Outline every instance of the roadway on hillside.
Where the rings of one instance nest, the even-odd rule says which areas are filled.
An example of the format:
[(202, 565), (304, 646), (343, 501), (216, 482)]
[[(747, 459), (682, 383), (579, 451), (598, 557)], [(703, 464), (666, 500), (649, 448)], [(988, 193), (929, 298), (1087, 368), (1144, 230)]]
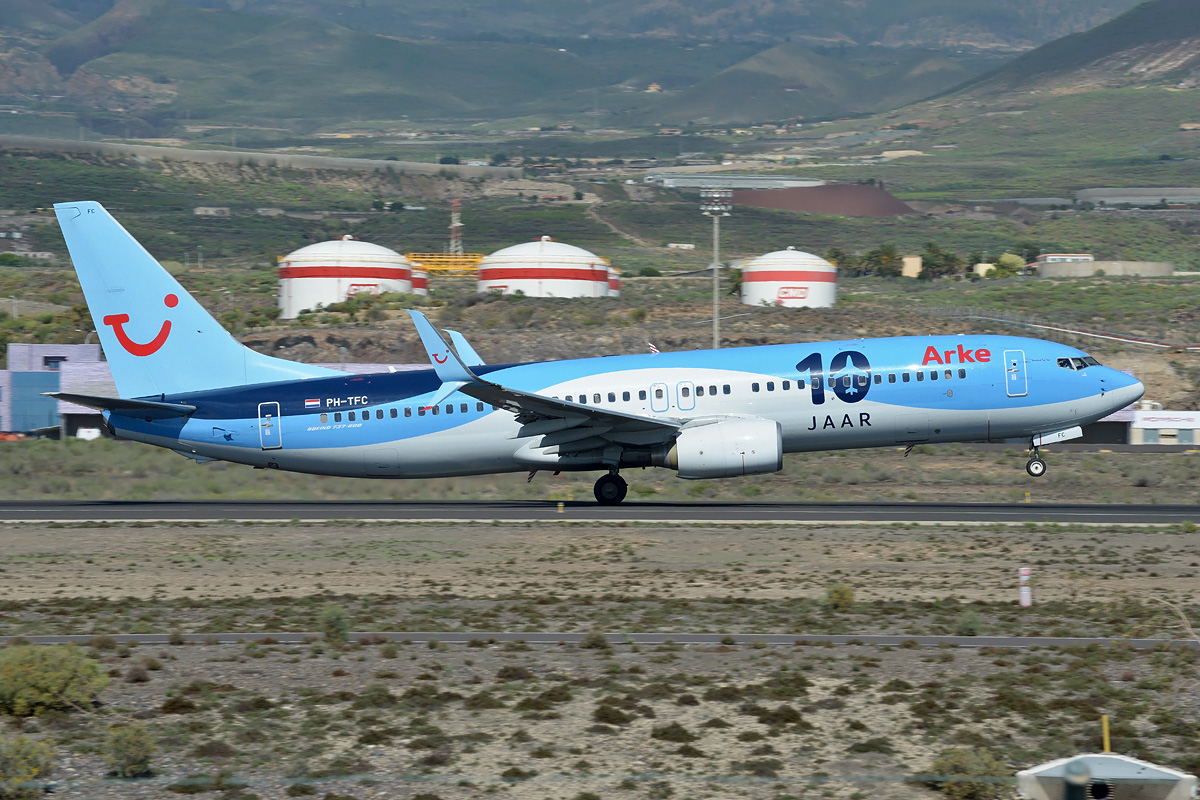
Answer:
[(577, 501), (562, 504), (546, 501), (473, 502), (284, 501), (276, 502), (211, 500), (201, 501), (0, 501), (0, 521), (23, 522), (221, 521), (320, 521), (335, 520), (488, 522), (492, 521), (702, 523), (788, 524), (845, 523), (1004, 524), (1049, 523), (1123, 525), (1200, 523), (1200, 505), (958, 504), (940, 503), (866, 504), (844, 503), (687, 503), (631, 502), (612, 507)]

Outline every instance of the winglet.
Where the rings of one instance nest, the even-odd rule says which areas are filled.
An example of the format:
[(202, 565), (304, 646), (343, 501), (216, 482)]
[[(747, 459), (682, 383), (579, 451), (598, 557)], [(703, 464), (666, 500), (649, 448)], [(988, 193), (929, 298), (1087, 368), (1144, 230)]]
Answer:
[(463, 385), (470, 383), (476, 384), (481, 382), (464, 364), (423, 314), (414, 310), (408, 310), (410, 315), (437, 375), (444, 384), (456, 383)]
[(466, 365), (470, 367), (485, 365), (485, 362), (467, 341), (463, 335), (459, 332), (447, 329), (445, 332), (450, 336), (452, 344), (459, 355)]

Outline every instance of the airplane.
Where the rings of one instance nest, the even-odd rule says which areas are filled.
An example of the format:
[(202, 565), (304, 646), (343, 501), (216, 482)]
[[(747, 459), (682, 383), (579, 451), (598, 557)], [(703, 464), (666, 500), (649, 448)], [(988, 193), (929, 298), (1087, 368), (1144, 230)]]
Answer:
[(1080, 437), (1082, 427), (1140, 399), (1143, 384), (1068, 345), (1029, 338), (992, 335), (909, 336), (626, 355), (515, 364), (486, 364), (459, 332), (447, 332), (453, 347), (420, 311), (409, 312), (432, 365), (415, 371), (359, 375), (259, 354), (238, 342), (97, 202), (55, 204), (55, 210), (120, 397), (116, 398), (57, 392), (50, 396), (101, 410), (111, 436), (163, 447), (200, 462), (218, 460), (314, 474), (376, 478), (424, 478), (525, 471), (601, 471), (593, 492), (599, 504), (616, 505), (629, 491), (620, 470), (642, 467), (670, 468), (686, 480), (773, 473), (782, 469), (784, 453), (944, 442), (1026, 440), (1031, 451), (1026, 472), (1037, 478), (1047, 471), (1039, 447)]

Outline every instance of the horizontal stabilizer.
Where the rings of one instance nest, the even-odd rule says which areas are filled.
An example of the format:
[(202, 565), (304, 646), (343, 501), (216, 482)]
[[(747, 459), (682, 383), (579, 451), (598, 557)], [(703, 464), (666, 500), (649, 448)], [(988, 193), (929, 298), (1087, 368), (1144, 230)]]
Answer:
[(48, 397), (86, 407), (145, 418), (160, 419), (187, 416), (195, 412), (197, 407), (191, 405), (174, 403), (58, 392), (42, 393)]

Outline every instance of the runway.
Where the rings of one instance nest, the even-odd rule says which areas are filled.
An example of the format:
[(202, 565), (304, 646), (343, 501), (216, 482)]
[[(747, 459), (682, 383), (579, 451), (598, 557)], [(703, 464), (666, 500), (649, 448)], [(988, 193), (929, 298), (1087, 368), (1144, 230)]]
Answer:
[(30, 522), (259, 521), (268, 522), (354, 520), (409, 522), (431, 521), (474, 522), (631, 522), (672, 524), (855, 524), (1022, 524), (1037, 523), (1115, 525), (1167, 525), (1200, 522), (1200, 505), (1117, 505), (917, 503), (874, 504), (836, 503), (674, 503), (628, 502), (618, 506), (600, 506), (591, 502), (421, 502), (409, 501), (279, 502), (211, 500), (205, 501), (0, 501), (0, 522)]
[[(1015, 648), (1038, 647), (1063, 647), (1118, 644), (1142, 650), (1165, 646), (1200, 648), (1198, 641), (1144, 638), (1120, 639), (1097, 637), (918, 636), (892, 635), (830, 635), (660, 632), (656, 633), (604, 633), (611, 646), (652, 646), (668, 644), (699, 646), (845, 646), (994, 647)], [(520, 643), (545, 646), (577, 645), (589, 634), (552, 632), (423, 632), (350, 633), (350, 642), (366, 636), (378, 640), (418, 643), (436, 642), (449, 645)], [(179, 641), (191, 645), (211, 645), (268, 640), (279, 643), (319, 642), (324, 636), (316, 632), (258, 632), (183, 634)], [(0, 647), (15, 637), (38, 644), (87, 644), (96, 636), (86, 635), (53, 635), (18, 637), (0, 636)], [(143, 645), (168, 645), (172, 637), (167, 634), (112, 634), (119, 642)]]

